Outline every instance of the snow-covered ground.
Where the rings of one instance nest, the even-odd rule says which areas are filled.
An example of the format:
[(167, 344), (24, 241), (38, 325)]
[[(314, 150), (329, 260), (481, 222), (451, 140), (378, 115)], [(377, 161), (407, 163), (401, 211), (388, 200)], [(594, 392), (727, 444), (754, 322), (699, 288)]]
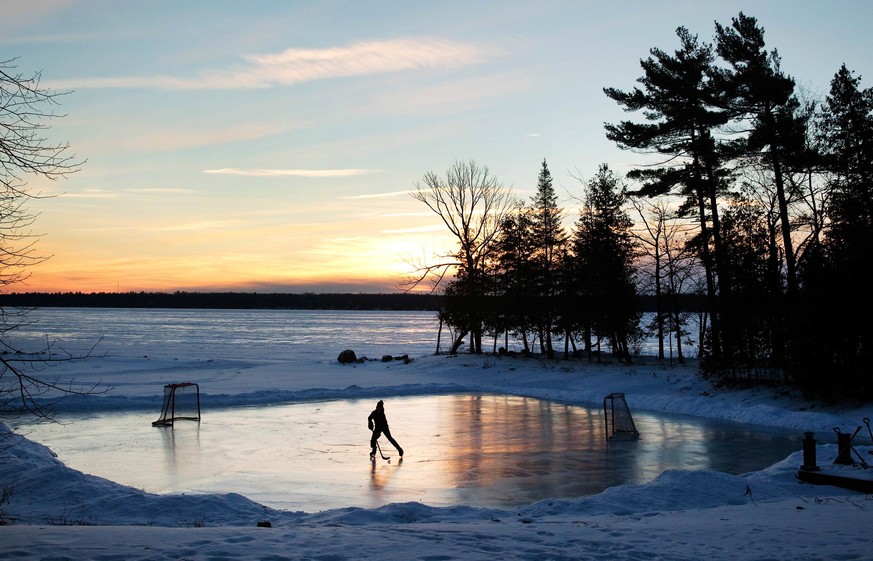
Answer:
[[(14, 446), (0, 447), (0, 486), (12, 491), (11, 500), (0, 508), (7, 525), (0, 527), (0, 559), (130, 560), (185, 559), (419, 559), (433, 561), (455, 559), (873, 559), (873, 504), (868, 496), (833, 487), (799, 483), (794, 476), (803, 459), (801, 451), (764, 470), (739, 476), (703, 471), (671, 471), (644, 485), (614, 487), (594, 497), (550, 499), (506, 511), (465, 506), (436, 508), (416, 503), (391, 504), (374, 510), (349, 508), (312, 513), (271, 510), (227, 489), (226, 495), (152, 495), (64, 467), (47, 447), (21, 438)], [(416, 357), (411, 363), (371, 361), (343, 367), (331, 357), (293, 361), (285, 357), (181, 358), (155, 352), (147, 355), (115, 356), (64, 365), (50, 374), (86, 386), (96, 382), (112, 387), (106, 394), (66, 400), (61, 411), (89, 411), (138, 408), (154, 410), (163, 383), (192, 380), (201, 384), (204, 407), (281, 403), (320, 398), (389, 398), (393, 396), (466, 391), (504, 393), (577, 403), (599, 404), (607, 393), (624, 391), (631, 409), (688, 414), (816, 432), (818, 464), (830, 464), (837, 455), (833, 427), (852, 432), (864, 417), (873, 416), (873, 406), (832, 408), (768, 390), (738, 391), (715, 389), (695, 375), (694, 367), (667, 368), (648, 358), (632, 365), (549, 362), (531, 359), (461, 356)], [(854, 441), (859, 453), (868, 457), (870, 440), (865, 428)], [(265, 520), (272, 527), (256, 527)]]

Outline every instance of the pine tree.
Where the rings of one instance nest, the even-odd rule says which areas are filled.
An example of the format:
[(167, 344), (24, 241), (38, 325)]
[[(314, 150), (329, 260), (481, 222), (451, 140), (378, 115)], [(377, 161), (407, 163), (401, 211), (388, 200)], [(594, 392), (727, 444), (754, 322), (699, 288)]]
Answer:
[(735, 123), (748, 122), (747, 134), (734, 143), (732, 147), (740, 157), (761, 163), (771, 172), (775, 188), (789, 295), (796, 293), (797, 288), (795, 252), (788, 206), (789, 192), (786, 184), (787, 164), (805, 150), (806, 124), (800, 112), (800, 104), (793, 94), (795, 86), (794, 80), (782, 72), (778, 52), (765, 50), (764, 29), (757, 24), (757, 20), (741, 12), (728, 28), (716, 22), (716, 50), (720, 57), (729, 64), (730, 68), (717, 71), (716, 86), (724, 90), (726, 105)]
[(546, 160), (543, 160), (538, 179), (537, 191), (531, 201), (530, 214), (534, 250), (532, 255), (538, 280), (537, 294), (541, 302), (538, 317), (540, 341), (545, 340), (543, 347), (549, 358), (554, 358), (555, 354), (552, 343), (552, 335), (556, 313), (556, 297), (559, 263), (567, 237), (562, 224), (562, 209), (558, 207), (558, 199), (553, 186)]
[(782, 364), (773, 365), (774, 340), (777, 332), (781, 334), (784, 311), (781, 306), (781, 289), (769, 283), (769, 269), (771, 265), (771, 229), (767, 219), (767, 210), (748, 198), (737, 197), (729, 206), (723, 217), (722, 225), (725, 245), (730, 261), (728, 271), (736, 298), (732, 301), (733, 335), (733, 369), (719, 373), (720, 381), (778, 383), (783, 380), (779, 374)]
[[(530, 353), (528, 333), (537, 302), (534, 297), (536, 285), (535, 267), (531, 256), (535, 253), (532, 232), (531, 212), (520, 202), (513, 211), (507, 214), (501, 227), (501, 232), (496, 245), (496, 256), (498, 291), (501, 303), (497, 307), (499, 314), (498, 322), (507, 338), (510, 332), (522, 339), (524, 354)], [(504, 347), (508, 349), (508, 340)]]
[(706, 274), (707, 298), (711, 315), (711, 353), (717, 361), (723, 356), (722, 320), (727, 311), (719, 308), (719, 294), (724, 298), (730, 294), (729, 278), (719, 273), (727, 266), (721, 240), (718, 198), (724, 186), (718, 148), (713, 132), (728, 121), (728, 113), (719, 107), (723, 105), (720, 92), (713, 87), (711, 76), (715, 54), (711, 45), (699, 43), (697, 37), (681, 26), (677, 31), (681, 46), (672, 56), (657, 47), (650, 50), (652, 56), (640, 62), (645, 74), (637, 80), (643, 86), (627, 93), (614, 88), (604, 88), (606, 95), (620, 104), (628, 111), (642, 111), (648, 123), (624, 121), (616, 125), (606, 124), (607, 137), (623, 148), (664, 155), (664, 161), (659, 165), (635, 170), (628, 176), (646, 182), (641, 194), (654, 196), (676, 191), (687, 198), (684, 208), (695, 209), (700, 231), (698, 246)]
[(832, 216), (835, 226), (855, 224), (868, 229), (873, 222), (873, 88), (861, 89), (860, 77), (856, 77), (843, 65), (832, 80), (830, 92), (826, 101), (827, 110), (822, 125), (822, 144), (828, 148), (825, 155), (827, 169), (834, 174), (832, 184), (835, 197), (833, 203)]
[(572, 239), (573, 255), (572, 259), (573, 279), (570, 289), (576, 298), (587, 348), (590, 352), (604, 337), (610, 341), (615, 355), (630, 361), (630, 341), (636, 330), (640, 317), (634, 279), (633, 258), (633, 242), (630, 232), (633, 222), (623, 209), (627, 193), (613, 172), (603, 163), (596, 174), (587, 184), (583, 207)]
[(869, 368), (873, 346), (873, 329), (870, 322), (858, 318), (858, 310), (869, 310), (873, 304), (869, 283), (873, 270), (873, 90), (860, 88), (860, 79), (843, 65), (833, 78), (821, 125), (822, 145), (826, 147), (825, 166), (830, 174), (831, 206), (821, 254), (807, 261), (802, 272), (803, 285), (802, 312), (793, 330), (795, 354), (792, 372), (799, 384), (822, 395), (834, 394), (837, 390), (864, 400), (873, 396), (873, 376)]

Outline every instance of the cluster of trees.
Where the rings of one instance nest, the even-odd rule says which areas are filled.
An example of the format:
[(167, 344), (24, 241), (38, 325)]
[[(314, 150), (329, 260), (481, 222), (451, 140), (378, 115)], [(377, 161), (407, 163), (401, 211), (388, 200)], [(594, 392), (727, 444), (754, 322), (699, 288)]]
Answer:
[[(572, 234), (567, 233), (546, 160), (542, 163), (535, 196), (528, 202), (514, 200), (511, 194), (485, 167), (472, 161), (455, 163), (442, 178), (429, 172), (413, 193), (443, 220), (458, 241), (458, 249), (441, 261), (420, 266), (410, 284), (417, 286), (430, 280), (435, 288), (445, 284), (441, 319), (453, 332), (452, 354), (469, 339), (469, 351), (483, 353), (483, 339), (490, 335), (494, 353), (502, 335), (502, 349), (509, 349), (509, 336), (521, 342), (524, 353), (540, 352), (550, 357), (588, 352), (590, 357), (606, 340), (614, 353), (628, 360), (637, 334), (641, 307), (636, 296), (632, 223), (624, 206), (629, 194), (617, 176), (604, 164), (587, 183), (580, 214)], [(556, 339), (563, 343), (563, 349), (556, 350)]]
[(705, 299), (701, 347), (703, 372), (726, 382), (784, 383), (823, 395), (873, 396), (873, 374), (870, 370), (871, 321), (858, 313), (869, 309), (873, 230), (873, 93), (844, 65), (837, 71), (824, 100), (805, 96), (782, 69), (778, 51), (766, 48), (763, 29), (754, 18), (741, 13), (727, 25), (716, 24), (713, 43), (704, 43), (682, 26), (677, 30), (679, 46), (673, 53), (655, 47), (640, 63), (643, 73), (634, 89), (604, 88), (605, 95), (639, 118), (606, 125), (606, 136), (621, 148), (641, 153), (640, 167), (619, 179), (604, 165), (587, 184), (575, 228), (565, 231), (545, 161), (540, 172), (537, 194), (527, 205), (514, 203), (510, 194), (483, 168), (473, 162), (456, 164), (443, 178), (428, 173), (413, 195), (441, 216), (459, 242), (459, 250), (440, 263), (421, 267), (415, 282), (445, 280), (446, 307), (442, 317), (460, 337), (469, 335), (471, 352), (482, 352), (482, 335), (520, 337), (527, 351), (535, 340), (543, 353), (554, 357), (553, 334), (563, 339), (565, 356), (579, 342), (583, 350), (595, 350), (604, 339), (620, 357), (627, 357), (639, 321), (638, 293), (652, 294), (658, 305), (654, 327), (662, 343), (670, 333), (681, 351), (684, 317), (678, 296), (695, 292)]

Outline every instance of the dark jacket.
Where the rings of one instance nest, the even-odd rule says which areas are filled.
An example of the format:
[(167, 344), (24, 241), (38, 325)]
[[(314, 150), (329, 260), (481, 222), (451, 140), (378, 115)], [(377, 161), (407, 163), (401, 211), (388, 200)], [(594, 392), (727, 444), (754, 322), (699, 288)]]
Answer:
[(377, 408), (369, 415), (368, 420), (368, 428), (371, 430), (378, 430), (383, 431), (388, 428), (387, 420), (383, 408)]

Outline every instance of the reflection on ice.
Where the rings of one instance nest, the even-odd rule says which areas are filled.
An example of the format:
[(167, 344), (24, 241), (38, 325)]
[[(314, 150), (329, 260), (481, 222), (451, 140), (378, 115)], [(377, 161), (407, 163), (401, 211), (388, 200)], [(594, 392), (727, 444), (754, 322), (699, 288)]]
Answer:
[(375, 507), (394, 502), (418, 501), (432, 505), (516, 506), (545, 498), (591, 495), (618, 484), (647, 482), (667, 469), (708, 469), (738, 474), (762, 468), (800, 448), (799, 438), (790, 433), (703, 419), (657, 415), (633, 411), (641, 438), (637, 441), (605, 441), (602, 410), (520, 397), (488, 395), (448, 395), (386, 398), (385, 407), (393, 435), (406, 451), (401, 462), (392, 446), (382, 439), (382, 450), (392, 460), (369, 462), (369, 435), (365, 421), (374, 404), (368, 400), (319, 402), (267, 407), (203, 410), (202, 422), (177, 422), (175, 427), (151, 427), (152, 413), (115, 413), (64, 420), (68, 424), (28, 426), (29, 437), (50, 446), (68, 466), (155, 493), (237, 492), (273, 508), (313, 511), (350, 506)]

